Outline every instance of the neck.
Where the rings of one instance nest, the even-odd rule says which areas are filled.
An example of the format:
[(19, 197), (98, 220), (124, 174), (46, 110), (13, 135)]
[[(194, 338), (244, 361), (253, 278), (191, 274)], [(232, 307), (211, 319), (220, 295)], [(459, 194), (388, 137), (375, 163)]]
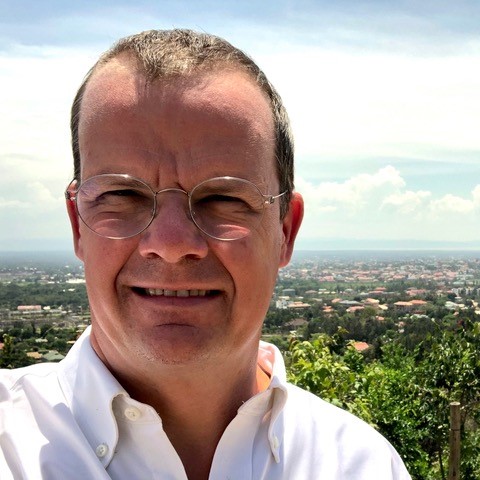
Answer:
[(155, 408), (162, 419), (163, 427), (172, 444), (182, 461), (189, 479), (207, 479), (216, 448), (224, 431), (235, 416), (240, 406), (265, 386), (265, 380), (258, 382), (256, 356), (250, 355), (248, 362), (229, 359), (228, 363), (198, 367), (186, 366), (168, 366), (166, 375), (158, 374), (152, 379), (150, 367), (148, 376), (138, 373), (134, 376), (115, 375), (132, 397)]

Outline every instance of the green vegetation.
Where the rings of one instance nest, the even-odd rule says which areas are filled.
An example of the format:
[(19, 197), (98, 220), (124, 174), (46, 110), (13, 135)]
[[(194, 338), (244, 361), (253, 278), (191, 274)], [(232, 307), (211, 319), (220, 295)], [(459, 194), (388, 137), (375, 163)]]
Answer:
[(34, 322), (27, 323), (21, 322), (15, 322), (14, 327), (3, 327), (0, 331), (0, 341), (4, 344), (0, 352), (0, 368), (18, 368), (32, 364), (38, 361), (32, 353), (47, 357), (41, 360), (46, 361), (52, 354), (56, 354), (53, 358), (59, 358), (58, 355), (64, 356), (71, 347), (73, 341), (77, 339), (79, 335), (78, 330), (74, 327), (55, 327), (46, 323), (41, 325), (41, 327), (36, 327)]
[(14, 310), (20, 305), (36, 305), (49, 306), (53, 308), (67, 307), (72, 308), (88, 308), (88, 303), (85, 284), (78, 284), (72, 285), (64, 282), (58, 283), (47, 284), (29, 281), (20, 283), (0, 283), (0, 308), (6, 308)]
[(351, 342), (342, 340), (342, 332), (336, 335), (315, 334), (309, 341), (293, 338), (286, 354), (290, 380), (326, 400), (359, 416), (379, 430), (398, 450), (414, 479), (423, 480), (445, 479), (448, 466), (449, 406), (450, 401), (459, 401), (462, 406), (462, 460), (461, 471), (463, 480), (474, 480), (480, 478), (480, 433), (478, 429), (480, 417), (480, 324), (472, 320), (472, 315), (464, 313), (453, 326), (445, 324), (428, 333), (413, 349), (409, 349), (399, 338), (384, 342), (380, 349), (380, 357), (372, 360), (355, 350)]

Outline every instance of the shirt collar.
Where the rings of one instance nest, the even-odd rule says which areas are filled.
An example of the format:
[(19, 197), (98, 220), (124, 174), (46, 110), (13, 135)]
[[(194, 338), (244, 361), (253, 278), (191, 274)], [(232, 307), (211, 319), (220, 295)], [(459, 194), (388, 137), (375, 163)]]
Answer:
[(59, 366), (59, 381), (71, 411), (84, 435), (104, 466), (108, 466), (113, 456), (118, 440), (118, 430), (112, 409), (113, 399), (118, 395), (128, 395), (127, 393), (96, 354), (90, 343), (90, 333), (91, 327), (88, 327), (71, 349)]
[(272, 454), (276, 462), (280, 463), (280, 454), (284, 433), (284, 424), (282, 412), (288, 397), (286, 371), (284, 361), (279, 349), (274, 345), (260, 340), (258, 359), (258, 363), (264, 371), (270, 374), (271, 380), (268, 389), (273, 397), (270, 419), (268, 430), (268, 438)]
[[(90, 335), (91, 327), (88, 327), (71, 349), (64, 360), (59, 363), (59, 381), (71, 411), (92, 449), (96, 451), (102, 464), (107, 467), (113, 456), (118, 440), (118, 429), (113, 410), (113, 401), (116, 396), (121, 395), (130, 396), (115, 378), (96, 354), (90, 343)], [(287, 400), (287, 385), (285, 365), (281, 354), (277, 347), (262, 340), (259, 345), (258, 363), (262, 369), (270, 375), (271, 380), (267, 390), (256, 396), (267, 396), (271, 405), (271, 411), (268, 432), (268, 438), (272, 454), (276, 462), (280, 463), (280, 448), (283, 440), (284, 426), (282, 412)], [(255, 401), (255, 397), (245, 403), (242, 407), (248, 409)]]

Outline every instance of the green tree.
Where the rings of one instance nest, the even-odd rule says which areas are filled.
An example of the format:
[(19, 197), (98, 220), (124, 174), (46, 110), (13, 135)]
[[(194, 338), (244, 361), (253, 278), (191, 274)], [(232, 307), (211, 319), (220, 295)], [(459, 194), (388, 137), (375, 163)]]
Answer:
[[(310, 341), (303, 341), (293, 340), (291, 344), (290, 353), (289, 380), (335, 405), (348, 410), (366, 420), (371, 422), (370, 405), (364, 394), (363, 379), (344, 361), (342, 357), (335, 353), (332, 348), (335, 344), (335, 339), (326, 335), (319, 335)], [(350, 360), (351, 366), (355, 362)]]
[(445, 480), (448, 460), (449, 405), (454, 399), (462, 403), (462, 458), (461, 471), (463, 480), (474, 480), (480, 478), (480, 345), (480, 324), (473, 320), (473, 313), (466, 311), (459, 316), (457, 329), (452, 329), (440, 323), (412, 352), (395, 339), (383, 341), (380, 359), (368, 362), (347, 343), (341, 350), (338, 344), (340, 336), (318, 335), (310, 341), (293, 340), (289, 352), (289, 379), (326, 400), (357, 415), (378, 429), (395, 447), (403, 458), (412, 477), (417, 480)]
[(14, 337), (4, 333), (3, 340), (4, 345), (3, 348), (0, 352), (0, 368), (14, 368), (26, 366), (35, 362), (25, 354), (25, 353), (22, 349), (16, 348), (14, 341)]

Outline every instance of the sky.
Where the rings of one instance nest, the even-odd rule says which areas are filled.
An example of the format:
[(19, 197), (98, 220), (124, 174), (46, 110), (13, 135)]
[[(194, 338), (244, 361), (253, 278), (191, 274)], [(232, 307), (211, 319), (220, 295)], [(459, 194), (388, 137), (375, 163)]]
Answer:
[(410, 1), (364, 0), (265, 0), (261, 1), (131, 0), (67, 2), (63, 0), (0, 0), (0, 250), (69, 250), (73, 247), (62, 194), (72, 175), (69, 127), (70, 104), (82, 79), (99, 55), (121, 37), (152, 28), (190, 28), (222, 36), (254, 58), (280, 92), (291, 118), (296, 150), (296, 190), (303, 194), (307, 211), (297, 243), (297, 249), (480, 249), (480, 1), (414, 0)]

